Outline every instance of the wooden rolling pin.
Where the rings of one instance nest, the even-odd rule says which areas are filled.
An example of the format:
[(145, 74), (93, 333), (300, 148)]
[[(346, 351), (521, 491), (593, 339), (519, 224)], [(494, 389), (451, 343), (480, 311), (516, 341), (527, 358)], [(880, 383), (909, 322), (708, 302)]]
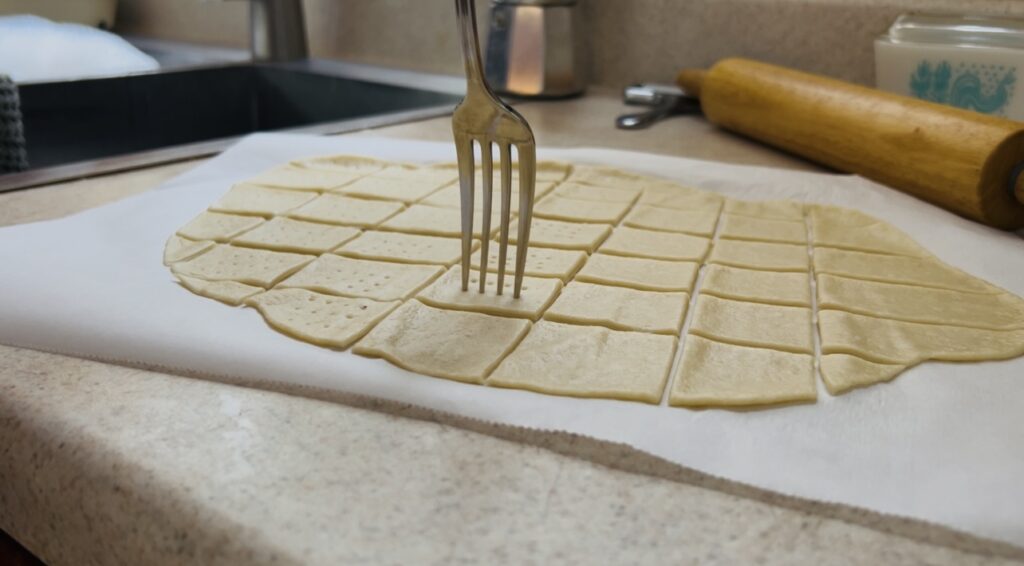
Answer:
[(1024, 123), (1008, 120), (884, 92), (828, 78), (745, 59), (725, 59), (708, 70), (684, 70), (678, 74), (677, 84), (700, 97), (704, 114), (712, 123), (845, 172), (855, 173), (916, 196), (971, 219), (1005, 230), (1024, 226)]

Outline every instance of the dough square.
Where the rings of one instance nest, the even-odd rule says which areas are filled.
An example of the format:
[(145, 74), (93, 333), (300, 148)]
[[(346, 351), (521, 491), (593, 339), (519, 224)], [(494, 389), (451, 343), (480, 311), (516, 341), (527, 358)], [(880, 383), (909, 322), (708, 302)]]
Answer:
[(781, 272), (743, 269), (713, 264), (707, 266), (700, 292), (722, 298), (791, 306), (811, 307), (810, 281), (807, 273), (799, 272)]
[(714, 341), (691, 335), (686, 338), (680, 363), (675, 374), (669, 398), (670, 406), (740, 406), (815, 401), (817, 397), (813, 355), (787, 352), (771, 349), (748, 347)]
[(318, 156), (294, 160), (290, 162), (292, 166), (339, 173), (346, 173), (356, 178), (382, 170), (387, 163), (374, 159), (363, 157), (344, 155), (330, 155), (328, 156)]
[(590, 200), (602, 202), (613, 202), (631, 204), (636, 201), (642, 191), (640, 188), (627, 186), (619, 188), (587, 185), (570, 182), (566, 182), (557, 187), (551, 195), (565, 198), (581, 200)]
[[(421, 203), (439, 207), (461, 209), (461, 189), (457, 182), (456, 184), (445, 187), (423, 199)], [(498, 219), (501, 211), (500, 190), (495, 187), (492, 191), (492, 200), (491, 209), (493, 218)], [(510, 213), (517, 213), (520, 206), (520, 193), (516, 190), (512, 190), (510, 197)], [(475, 210), (483, 210), (483, 201), (482, 190), (478, 184), (475, 188), (474, 206)], [(535, 194), (535, 198), (539, 196)]]
[(503, 295), (497, 295), (497, 276), (492, 274), (486, 278), (486, 293), (479, 293), (479, 271), (470, 271), (469, 288), (466, 292), (462, 290), (461, 267), (454, 267), (417, 295), (419, 300), (433, 307), (460, 310), (466, 310), (501, 316), (523, 317), (536, 321), (555, 299), (562, 287), (562, 283), (559, 279), (528, 277), (524, 277), (520, 298), (513, 298), (514, 280), (510, 273), (506, 275), (503, 286)]
[(718, 212), (710, 209), (700, 210), (680, 210), (644, 205), (636, 205), (625, 218), (624, 223), (627, 226), (652, 230), (685, 233), (709, 237), (714, 233), (718, 218)]
[(673, 335), (678, 335), (682, 326), (689, 297), (686, 293), (671, 293), (637, 290), (624, 287), (608, 286), (574, 281), (569, 283), (544, 315), (545, 319), (564, 323), (588, 325), (599, 325), (618, 330), (629, 330)]
[(197, 241), (174, 235), (167, 240), (165, 245), (163, 259), (164, 266), (180, 261), (190, 259), (212, 248), (216, 244), (212, 241), (208, 240)]
[(177, 235), (192, 240), (205, 240), (226, 241), (262, 223), (264, 219), (257, 217), (233, 215), (214, 212), (203, 212), (177, 231)]
[(699, 263), (660, 260), (609, 255), (598, 253), (591, 256), (577, 275), (576, 280), (580, 281), (620, 286), (643, 290), (671, 292), (676, 291), (691, 291), (699, 268)]
[(889, 381), (904, 371), (908, 366), (901, 364), (889, 364), (873, 362), (849, 354), (828, 354), (821, 357), (820, 367), (822, 379), (829, 393), (833, 395), (839, 395), (855, 388), (867, 386)]
[[(587, 260), (587, 254), (582, 251), (540, 247), (531, 245), (528, 249), (524, 275), (538, 277), (552, 277), (557, 278), (565, 282), (570, 280)], [(500, 251), (500, 242), (493, 241), (488, 244), (488, 256), (487, 271), (496, 273), (498, 269), (498, 259)], [(507, 246), (506, 257), (506, 274), (514, 274), (517, 253), (517, 247), (511, 243)], [(479, 270), (480, 266), (480, 254), (473, 254), (472, 259), (472, 268)]]
[(491, 385), (559, 395), (635, 400), (655, 404), (660, 401), (674, 356), (677, 339), (672, 336), (611, 330), (603, 327), (570, 325), (543, 320), (535, 324), (525, 339), (497, 368), (486, 383)]
[(813, 353), (813, 348), (811, 308), (785, 306), (723, 299), (703, 294), (698, 297), (689, 332), (702, 337), (733, 344), (763, 348), (769, 348), (800, 353)]
[(551, 195), (534, 204), (533, 211), (535, 217), (547, 218), (557, 220), (597, 223), (602, 222), (615, 224), (619, 222), (630, 208), (631, 203), (625, 202), (614, 202), (565, 198), (555, 195)]
[(1000, 330), (1024, 329), (1024, 300), (1009, 294), (981, 294), (845, 278), (820, 273), (817, 277), (818, 305), (823, 308), (833, 308), (866, 315), (908, 321)]
[(719, 236), (726, 239), (763, 241), (802, 244), (807, 244), (807, 229), (803, 221), (769, 219), (725, 213), (722, 216), (722, 224)]
[(364, 298), (353, 298), (319, 294), (302, 289), (273, 289), (246, 301), (260, 312), (267, 324), (285, 334), (318, 345), (344, 349), (363, 336), (375, 325), (399, 305), (400, 301), (382, 302)]
[(395, 202), (366, 200), (333, 194), (323, 194), (310, 202), (292, 211), (287, 215), (295, 218), (319, 222), (364, 227), (374, 227), (393, 216), (405, 207), (401, 203)]
[(788, 271), (807, 272), (809, 268), (809, 253), (806, 245), (759, 242), (720, 239), (714, 245), (709, 258), (709, 263), (745, 268), (779, 271)]
[(302, 253), (321, 253), (334, 249), (362, 233), (358, 228), (301, 221), (282, 217), (276, 217), (233, 239), (231, 243), (244, 246)]
[(798, 221), (803, 222), (805, 205), (799, 202), (783, 200), (761, 201), (751, 201), (727, 199), (724, 212), (733, 215), (739, 215), (763, 219), (768, 219)]
[(436, 189), (454, 182), (459, 178), (458, 169), (440, 166), (431, 166), (423, 167), (403, 165), (390, 165), (372, 175), (376, 177), (390, 179), (406, 182), (421, 183), (431, 186)]
[(614, 229), (611, 235), (600, 248), (600, 252), (608, 254), (656, 259), (675, 260), (689, 260), (700, 261), (707, 255), (710, 239), (678, 233), (672, 233), (653, 231), (621, 226)]
[(383, 358), (398, 366), (418, 373), (472, 383), (482, 383), (487, 376), (529, 330), (531, 324), (527, 319), (493, 316), (472, 312), (436, 309), (415, 300), (404, 303), (352, 348), (354, 353), (366, 356)]
[(220, 212), (269, 216), (282, 213), (297, 207), (310, 201), (316, 197), (318, 193), (272, 188), (246, 184), (239, 184), (234, 186), (219, 200), (211, 206), (210, 210)]
[[(612, 228), (605, 224), (594, 224), (567, 222), (543, 219), (534, 217), (531, 224), (529, 246), (552, 247), (556, 248), (582, 250), (591, 252), (607, 238)], [(517, 243), (518, 223), (514, 221), (510, 226), (510, 243)]]
[(666, 183), (660, 183), (656, 185), (648, 186), (638, 200), (638, 204), (688, 211), (710, 211), (716, 214), (723, 208), (724, 197), (716, 194), (688, 187)]
[(401, 178), (385, 177), (383, 172), (361, 178), (347, 185), (340, 190), (343, 194), (372, 199), (391, 200), (410, 203), (420, 200), (443, 186), (432, 180), (430, 175), (425, 175), (422, 179), (414, 176), (407, 178)]
[[(408, 233), (452, 237), (456, 238), (461, 237), (461, 213), (460, 209), (444, 208), (421, 204), (415, 204), (384, 222), (380, 227), (381, 229)], [(479, 210), (474, 213), (473, 232), (474, 237), (481, 238), (482, 230), (482, 214)], [(493, 237), (500, 227), (500, 223), (492, 220), (489, 237)], [(510, 223), (515, 223), (515, 219), (510, 219)]]
[(906, 234), (886, 222), (852, 209), (821, 205), (808, 206), (814, 245), (859, 251), (875, 252), (885, 254), (925, 257), (931, 255)]
[(919, 258), (903, 256), (895, 256), (830, 248), (817, 248), (812, 251), (815, 272), (821, 274), (825, 273), (867, 280), (886, 282), (910, 284), (920, 287), (942, 288), (977, 293), (999, 293), (1003, 291), (985, 282), (933, 258)]
[[(461, 239), (394, 232), (368, 231), (333, 252), (345, 256), (363, 259), (391, 261), (403, 263), (426, 264), (434, 264), (450, 266), (461, 260)], [(479, 247), (479, 240), (474, 240), (472, 247), (474, 251)]]
[(568, 183), (591, 185), (600, 187), (640, 189), (656, 180), (651, 178), (608, 167), (585, 165), (575, 165), (566, 181)]
[(205, 253), (192, 259), (176, 263), (170, 267), (175, 275), (189, 276), (210, 281), (233, 281), (263, 287), (269, 287), (298, 270), (316, 258), (314, 256), (255, 249), (224, 245), (217, 245)]
[(818, 314), (822, 354), (842, 353), (851, 354), (872, 361), (886, 363), (912, 365), (925, 360), (960, 361), (994, 360), (1011, 358), (1024, 354), (1024, 330), (993, 330), (900, 321), (873, 317), (823, 308)]
[(289, 189), (306, 190), (328, 190), (342, 186), (351, 182), (362, 174), (349, 171), (316, 169), (291, 165), (284, 165), (264, 172), (246, 181), (251, 184)]
[(235, 306), (242, 304), (245, 300), (265, 291), (263, 288), (244, 284), (234, 281), (209, 281), (177, 274), (178, 281), (188, 290), (198, 295), (214, 299), (227, 304)]
[(445, 270), (441, 266), (370, 261), (327, 254), (318, 258), (303, 269), (279, 284), (277, 288), (300, 288), (335, 295), (370, 298), (380, 301), (401, 300), (407, 299), (431, 282)]

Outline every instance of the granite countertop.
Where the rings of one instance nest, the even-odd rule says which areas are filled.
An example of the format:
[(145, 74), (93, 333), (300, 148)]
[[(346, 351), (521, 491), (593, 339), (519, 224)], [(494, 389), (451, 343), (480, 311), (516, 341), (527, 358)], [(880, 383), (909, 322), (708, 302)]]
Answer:
[[(49, 564), (281, 564), (519, 562), (566, 561), (692, 563), (787, 563), (800, 562), (972, 564), (994, 563), (990, 557), (889, 534), (831, 518), (674, 481), (620, 471), (539, 448), (431, 422), (327, 402), (0, 346), (0, 527)], [(534, 127), (540, 146), (601, 146), (742, 163), (812, 170), (814, 166), (716, 130), (698, 117), (678, 117), (641, 132), (614, 131), (611, 119), (624, 109), (610, 92), (570, 101), (526, 104), (519, 107)], [(0, 195), (0, 226), (57, 217), (141, 192), (196, 165), (194, 161)], [(354, 134), (448, 141), (450, 122), (442, 118)]]

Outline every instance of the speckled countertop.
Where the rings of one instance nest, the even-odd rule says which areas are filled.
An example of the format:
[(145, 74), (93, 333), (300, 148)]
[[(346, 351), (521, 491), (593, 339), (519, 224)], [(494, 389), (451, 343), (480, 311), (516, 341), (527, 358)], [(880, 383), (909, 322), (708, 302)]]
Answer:
[[(890, 534), (835, 519), (675, 481), (619, 471), (550, 451), (440, 424), (337, 404), (0, 346), (0, 526), (49, 564), (213, 564), (472, 563), (489, 562), (707, 563), (988, 564), (1000, 559)], [(602, 146), (743, 163), (810, 169), (810, 165), (715, 130), (698, 118), (676, 118), (639, 134), (613, 130), (611, 120), (622, 108), (612, 95), (594, 94), (576, 101), (521, 105), (542, 146)], [(0, 225), (57, 217), (140, 192), (195, 165), (191, 162), (0, 195)], [(370, 134), (445, 141), (451, 133), (446, 118), (376, 130)]]

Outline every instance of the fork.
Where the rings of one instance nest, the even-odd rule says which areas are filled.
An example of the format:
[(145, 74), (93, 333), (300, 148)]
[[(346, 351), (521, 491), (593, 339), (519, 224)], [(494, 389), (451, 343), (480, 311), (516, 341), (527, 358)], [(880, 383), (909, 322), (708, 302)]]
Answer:
[(512, 172), (511, 149), (515, 145), (518, 160), (520, 197), (514, 279), (514, 298), (520, 297), (527, 253), (534, 196), (536, 167), (535, 140), (530, 126), (521, 115), (501, 101), (488, 86), (482, 68), (476, 22), (474, 0), (455, 0), (456, 10), (466, 70), (467, 94), (453, 114), (453, 132), (456, 148), (460, 180), (462, 253), (462, 290), (468, 291), (473, 238), (475, 165), (474, 142), (480, 145), (482, 166), (483, 196), (479, 293), (485, 292), (492, 209), (493, 146), (497, 145), (500, 158), (501, 188), (501, 211), (497, 282), (497, 294), (501, 295), (503, 290), (509, 234)]

